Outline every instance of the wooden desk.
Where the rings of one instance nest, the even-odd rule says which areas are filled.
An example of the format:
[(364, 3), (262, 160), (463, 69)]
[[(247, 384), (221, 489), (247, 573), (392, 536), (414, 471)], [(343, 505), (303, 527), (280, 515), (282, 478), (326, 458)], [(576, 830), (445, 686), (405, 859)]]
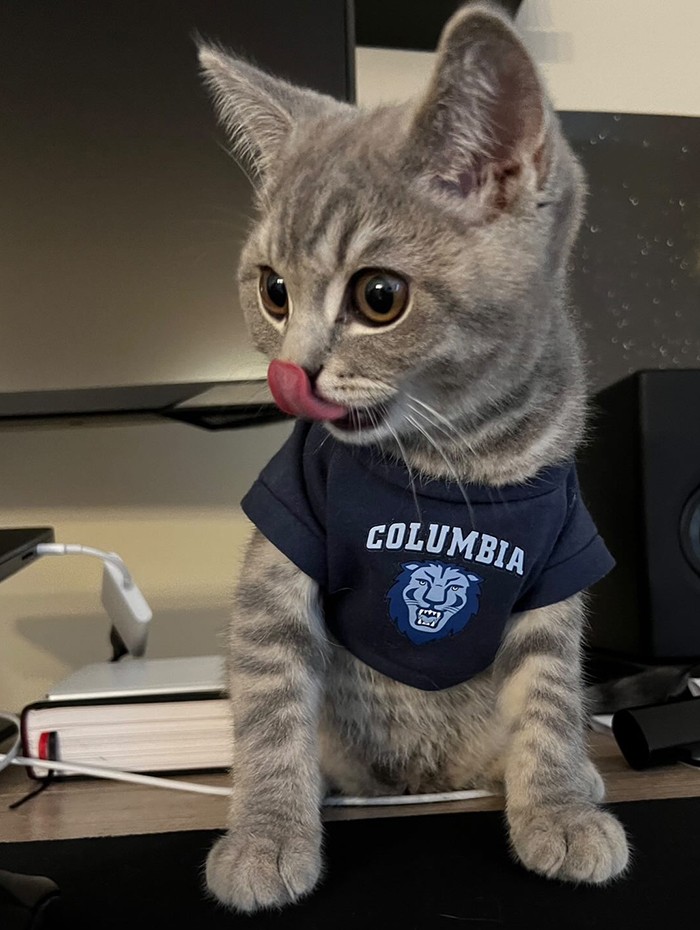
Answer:
[[(154, 789), (141, 786), (101, 781), (69, 781), (52, 785), (46, 792), (15, 811), (8, 810), (7, 805), (29, 791), (33, 783), (15, 766), (11, 771), (0, 774), (0, 841), (20, 841), (74, 838), (92, 836), (138, 834), (203, 829), (219, 829), (225, 825), (226, 798)], [(613, 802), (700, 796), (700, 771), (680, 765), (636, 773), (629, 769), (610, 736), (593, 733), (591, 739), (593, 754), (606, 781), (608, 802)], [(502, 798), (495, 797), (466, 801), (378, 808), (328, 808), (325, 813), (326, 819), (353, 819), (392, 815), (403, 816), (460, 811), (502, 810)], [(191, 779), (211, 784), (226, 785), (225, 775), (208, 775)]]

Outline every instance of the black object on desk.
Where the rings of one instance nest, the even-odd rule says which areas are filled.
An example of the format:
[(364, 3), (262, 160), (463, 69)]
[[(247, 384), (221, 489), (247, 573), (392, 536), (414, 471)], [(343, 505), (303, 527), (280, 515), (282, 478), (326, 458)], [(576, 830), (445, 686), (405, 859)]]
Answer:
[(632, 768), (639, 769), (682, 761), (689, 761), (700, 754), (700, 697), (688, 700), (618, 711), (614, 716), (612, 726), (614, 736), (625, 759)]
[(5, 930), (57, 930), (64, 926), (61, 919), (59, 889), (53, 881), (43, 876), (26, 875), (0, 870), (0, 926)]

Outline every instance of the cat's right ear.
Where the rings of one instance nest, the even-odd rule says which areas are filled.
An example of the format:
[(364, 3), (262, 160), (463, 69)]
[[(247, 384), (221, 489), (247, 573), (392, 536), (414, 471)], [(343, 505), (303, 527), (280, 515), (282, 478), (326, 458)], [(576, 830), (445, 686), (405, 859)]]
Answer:
[(332, 109), (340, 109), (344, 105), (329, 97), (311, 90), (295, 86), (279, 78), (273, 76), (215, 45), (198, 40), (197, 47), (202, 76), (213, 98), (215, 109), (229, 139), (233, 156), (255, 184), (263, 183), (268, 178), (285, 143), (296, 125), (305, 118), (317, 117)]
[(536, 69), (505, 13), (488, 4), (469, 4), (451, 18), (444, 28), (437, 52), (437, 62), (427, 93), (414, 113), (406, 150), (412, 167), (435, 187), (454, 196), (464, 198), (477, 193), (492, 206), (505, 208), (524, 183), (538, 188), (544, 183), (547, 170), (547, 103)]

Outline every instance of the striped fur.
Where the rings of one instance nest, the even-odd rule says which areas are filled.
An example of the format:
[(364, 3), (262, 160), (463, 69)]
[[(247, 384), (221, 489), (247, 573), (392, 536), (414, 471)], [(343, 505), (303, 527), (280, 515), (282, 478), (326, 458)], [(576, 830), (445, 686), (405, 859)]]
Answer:
[[(203, 68), (237, 152), (256, 179), (259, 214), (243, 251), (239, 272), (241, 301), (255, 344), (270, 357), (283, 357), (317, 374), (317, 389), (330, 400), (372, 415), (354, 434), (327, 428), (342, 441), (378, 445), (389, 456), (405, 460), (412, 473), (499, 485), (525, 481), (545, 466), (571, 458), (582, 435), (585, 406), (583, 363), (566, 296), (565, 265), (580, 219), (583, 185), (580, 169), (562, 137), (534, 68), (506, 18), (489, 6), (473, 5), (455, 15), (442, 36), (434, 79), (422, 101), (364, 112), (294, 88), (210, 48), (201, 49)], [(625, 869), (628, 854), (624, 832), (612, 815), (599, 809), (603, 782), (586, 756), (581, 658), (584, 596), (512, 618), (493, 666), (468, 682), (442, 692), (421, 692), (380, 675), (326, 637), (317, 587), (256, 531), (240, 581), (230, 632), (230, 683), (234, 714), (234, 790), (227, 833), (215, 846), (207, 862), (207, 885), (219, 900), (244, 912), (289, 903), (313, 888), (321, 869), (320, 801), (325, 790), (374, 795), (484, 786), (504, 791), (513, 852), (530, 870), (573, 881), (605, 882)], [(411, 307), (399, 323), (378, 331), (348, 315), (345, 294), (351, 275), (366, 267), (394, 269), (411, 281)], [(270, 266), (284, 277), (293, 307), (287, 322), (271, 321), (260, 308), (259, 267)]]

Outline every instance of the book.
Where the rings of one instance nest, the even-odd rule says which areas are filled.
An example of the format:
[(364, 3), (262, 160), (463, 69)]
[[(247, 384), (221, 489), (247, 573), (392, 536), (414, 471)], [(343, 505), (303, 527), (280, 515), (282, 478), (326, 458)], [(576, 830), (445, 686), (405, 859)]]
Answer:
[[(230, 703), (224, 688), (224, 660), (219, 656), (152, 660), (127, 658), (115, 663), (104, 662), (88, 665), (54, 685), (43, 700), (25, 707), (21, 715), (23, 754), (34, 758), (92, 764), (145, 773), (180, 773), (224, 770), (230, 767), (232, 759), (232, 725)], [(612, 715), (594, 715), (590, 722), (593, 729), (605, 733), (611, 733)], [(26, 770), (32, 777), (42, 779), (48, 777), (49, 765)], [(700, 697), (700, 677), (689, 682), (692, 695)]]
[[(173, 695), (153, 697), (109, 698), (92, 701), (46, 701), (30, 704), (21, 714), (23, 753), (33, 758), (99, 765), (130, 771), (147, 773), (213, 771), (230, 767), (232, 752), (232, 729), (229, 700), (218, 691), (195, 695)], [(47, 777), (51, 768), (48, 764), (46, 768), (33, 767), (27, 771), (34, 779)]]
[[(53, 687), (45, 699), (25, 707), (21, 715), (23, 753), (32, 758), (99, 765), (130, 771), (148, 773), (217, 771), (227, 769), (232, 759), (232, 725), (230, 703), (223, 687), (223, 660), (217, 656), (194, 659), (148, 660), (138, 659), (88, 665)], [(47, 766), (28, 769), (30, 777), (47, 778), (51, 767)]]

